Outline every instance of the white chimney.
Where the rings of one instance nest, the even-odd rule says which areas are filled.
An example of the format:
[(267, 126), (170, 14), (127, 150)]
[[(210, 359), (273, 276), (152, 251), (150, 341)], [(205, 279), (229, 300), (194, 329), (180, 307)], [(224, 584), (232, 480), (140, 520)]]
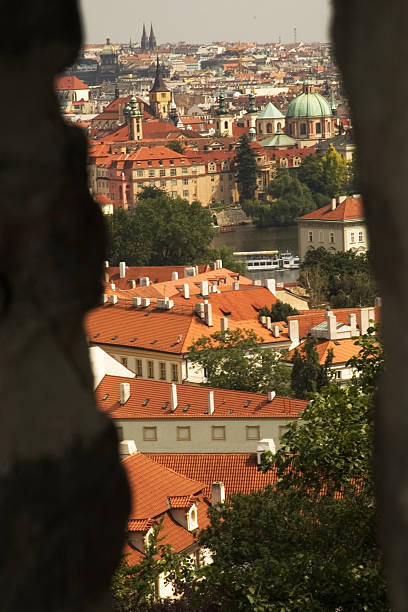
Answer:
[(200, 292), (203, 297), (207, 297), (209, 295), (208, 286), (208, 281), (205, 280), (200, 282)]
[(265, 286), (276, 298), (276, 280), (274, 279), (266, 279), (265, 282)]
[(223, 265), (223, 263), (221, 259), (218, 259), (217, 261), (216, 259), (217, 269), (222, 269)]
[(263, 326), (266, 326), (266, 316), (262, 315), (260, 318), (260, 321)]
[(105, 268), (108, 268), (109, 266), (109, 261), (105, 260), (104, 264)]
[(204, 316), (205, 322), (207, 326), (211, 327), (213, 326), (212, 309), (212, 305), (208, 303), (204, 303)]
[(130, 396), (130, 384), (128, 383), (121, 383), (120, 386), (120, 404), (123, 405), (127, 402)]
[(228, 330), (229, 322), (227, 317), (221, 317), (220, 322), (221, 327), (221, 331), (225, 331)]
[(178, 280), (178, 273), (177, 271), (173, 271), (171, 277), (172, 280)]
[(119, 265), (120, 271), (120, 277), (121, 279), (125, 278), (126, 274), (126, 263), (122, 261)]
[(140, 296), (136, 296), (132, 298), (132, 303), (135, 308), (140, 307), (142, 302), (142, 298)]
[(336, 339), (337, 335), (337, 322), (336, 317), (333, 312), (329, 311), (328, 310), (326, 315), (327, 329), (327, 335), (328, 339), (332, 340)]
[(136, 280), (132, 279), (130, 280), (129, 281), (130, 288), (134, 288), (132, 289), (136, 288)]
[(239, 289), (239, 283), (240, 282), (237, 281), (233, 282), (233, 289), (234, 291), (238, 291)]
[(104, 304), (108, 302), (109, 298), (107, 294), (105, 292), (103, 295), (103, 302)]
[(273, 325), (272, 328), (272, 332), (275, 338), (278, 338), (280, 334), (280, 329), (278, 325)]
[(357, 326), (357, 321), (356, 314), (354, 313), (350, 313), (348, 319), (349, 325), (351, 329), (351, 336), (353, 337), (358, 335)]
[(184, 268), (184, 275), (185, 279), (187, 277), (195, 276), (195, 267), (191, 266), (190, 266)]
[(367, 329), (370, 327), (369, 322), (369, 309), (367, 308), (361, 308), (360, 311), (360, 320), (361, 324), (360, 327), (360, 331), (361, 335), (365, 335), (367, 333)]
[(345, 195), (341, 196), (340, 195), (337, 199), (338, 204), (340, 204), (345, 200), (347, 199), (347, 196)]
[(157, 299), (156, 305), (157, 309), (166, 309), (170, 298), (166, 297), (165, 298), (161, 298)]
[(270, 452), (273, 454), (277, 453), (276, 452), (276, 448), (274, 440), (272, 438), (268, 439), (264, 439), (260, 440), (257, 446), (256, 455), (257, 453), (257, 464), (260, 465), (262, 461), (262, 454), (265, 452)]
[(295, 342), (299, 342), (299, 323), (297, 319), (291, 319), (288, 321), (289, 333), (289, 337), (292, 343)]
[(173, 412), (175, 411), (178, 405), (177, 392), (177, 387), (175, 383), (172, 383), (170, 389), (171, 410)]
[(336, 198), (332, 198), (331, 201), (331, 210), (335, 210), (337, 206), (337, 202)]
[(111, 290), (115, 291), (116, 287), (114, 283), (110, 283), (112, 284), (110, 286)]
[(122, 440), (119, 444), (119, 454), (121, 459), (134, 454), (137, 453), (137, 448), (134, 440)]
[(268, 402), (270, 402), (274, 399), (276, 395), (276, 391), (269, 390), (267, 394)]
[(141, 306), (146, 308), (147, 307), (150, 305), (150, 298), (145, 298), (144, 296), (141, 300)]
[(272, 324), (271, 319), (272, 318), (268, 316), (267, 318), (266, 316), (266, 328), (269, 330), (271, 330)]
[(224, 503), (225, 501), (225, 487), (223, 482), (213, 482), (211, 485), (211, 503), (213, 504)]
[(189, 285), (188, 283), (184, 283), (183, 286), (183, 295), (185, 299), (189, 299), (190, 296)]
[(118, 301), (118, 297), (115, 293), (114, 295), (110, 295), (110, 296), (109, 300), (111, 304), (116, 304)]
[(258, 279), (257, 279), (253, 281), (253, 285), (258, 286), (262, 286), (262, 280)]
[(148, 286), (150, 285), (150, 281), (149, 277), (141, 277), (139, 282), (140, 286)]
[(212, 415), (214, 412), (214, 391), (210, 390), (212, 391), (208, 391), (208, 406), (207, 413)]

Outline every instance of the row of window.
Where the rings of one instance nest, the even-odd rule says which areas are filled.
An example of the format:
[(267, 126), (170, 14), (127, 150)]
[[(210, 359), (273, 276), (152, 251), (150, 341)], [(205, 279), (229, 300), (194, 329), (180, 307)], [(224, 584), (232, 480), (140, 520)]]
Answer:
[[(353, 232), (350, 232), (350, 242), (352, 243), (356, 242), (357, 233)], [(358, 233), (358, 242), (363, 242), (363, 232), (361, 231), (359, 232)]]
[[(165, 168), (161, 168), (156, 170), (152, 168), (146, 171), (141, 169), (136, 170), (136, 176), (139, 177), (150, 176), (148, 177), (161, 176), (177, 176), (177, 168), (170, 168), (169, 171)], [(182, 174), (188, 174), (189, 168), (187, 167), (182, 167), (181, 170)], [(197, 173), (197, 169), (198, 168), (194, 167), (189, 170), (193, 173)]]
[[(211, 440), (216, 441), (224, 441), (227, 439), (226, 434), (226, 426), (214, 425), (216, 426), (211, 426)], [(191, 441), (191, 426), (176, 426), (176, 441)], [(157, 441), (158, 439), (157, 426), (146, 426), (142, 428), (143, 441)], [(245, 426), (245, 440), (257, 441), (260, 440), (260, 426)], [(279, 426), (279, 440), (287, 430), (286, 426)], [(123, 428), (117, 427), (120, 439), (123, 439)], [(166, 439), (168, 439), (168, 432), (166, 429)]]
[[(151, 360), (146, 360), (146, 371), (142, 359), (135, 359), (135, 372), (138, 377), (154, 379), (155, 377), (156, 363)], [(166, 362), (158, 362), (158, 378), (161, 380), (167, 380), (167, 376), (168, 366), (170, 365), (171, 377), (172, 382), (179, 382), (179, 365), (174, 363), (169, 364)], [(129, 367), (129, 357), (120, 357), (120, 361), (125, 367)], [(144, 376), (145, 372), (147, 376)]]
[[(359, 243), (363, 242), (363, 231), (357, 232), (350, 232), (350, 243), (360, 242)], [(319, 230), (318, 235), (318, 242), (324, 242), (324, 232)], [(329, 232), (329, 242), (334, 244), (335, 240), (335, 236), (334, 232)], [(313, 231), (308, 231), (308, 238), (309, 242), (313, 242), (314, 235)]]

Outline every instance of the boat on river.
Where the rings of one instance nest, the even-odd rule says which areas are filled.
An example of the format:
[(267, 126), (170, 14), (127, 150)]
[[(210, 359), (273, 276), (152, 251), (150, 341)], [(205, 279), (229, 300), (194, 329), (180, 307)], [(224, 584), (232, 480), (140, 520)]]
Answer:
[(277, 271), (285, 269), (295, 269), (300, 267), (299, 257), (295, 256), (288, 252), (282, 253), (281, 254), (276, 250), (267, 250), (265, 251), (246, 251), (234, 252), (233, 255), (238, 260), (246, 263), (248, 271)]

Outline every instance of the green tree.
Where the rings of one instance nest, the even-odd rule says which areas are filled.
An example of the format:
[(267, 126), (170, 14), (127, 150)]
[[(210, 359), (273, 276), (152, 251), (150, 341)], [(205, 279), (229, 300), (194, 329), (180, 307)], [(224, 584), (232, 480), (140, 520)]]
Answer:
[(335, 149), (331, 144), (328, 150), (322, 157), (316, 154), (312, 154), (307, 156), (302, 164), (297, 170), (297, 178), (311, 190), (314, 199), (319, 206), (323, 206), (329, 203), (331, 198), (350, 193), (358, 193), (354, 188), (354, 175), (355, 165), (350, 166)]
[(347, 181), (347, 163), (343, 157), (338, 153), (331, 144), (328, 150), (322, 157), (321, 162), (321, 169), (322, 193), (332, 198), (337, 197), (343, 194), (345, 190)]
[(296, 398), (306, 399), (310, 393), (319, 392), (324, 387), (328, 386), (330, 382), (330, 369), (333, 359), (333, 351), (330, 349), (325, 360), (324, 364), (320, 364), (319, 356), (316, 349), (317, 339), (309, 335), (305, 342), (300, 349), (296, 349), (292, 358), (291, 385)]
[(143, 187), (142, 191), (138, 194), (138, 198), (139, 202), (141, 200), (156, 199), (160, 197), (164, 197), (168, 196), (167, 192), (164, 190), (157, 187), (148, 185), (148, 186)]
[(168, 148), (178, 153), (183, 154), (184, 152), (184, 148), (181, 142), (177, 140), (172, 140), (166, 145), (167, 147)]
[(285, 303), (280, 300), (276, 300), (275, 304), (272, 304), (271, 308), (263, 307), (259, 312), (259, 317), (263, 316), (270, 317), (272, 322), (283, 321), (287, 321), (287, 316), (297, 315), (298, 311), (289, 304)]
[(263, 393), (273, 389), (278, 395), (291, 396), (289, 367), (280, 361), (281, 353), (269, 350), (262, 349), (259, 344), (261, 341), (252, 330), (235, 329), (215, 333), (208, 337), (199, 338), (190, 348), (189, 357), (191, 361), (205, 369), (208, 386), (220, 388)]
[(115, 211), (111, 218), (107, 220), (110, 240), (109, 260), (116, 266), (120, 260), (126, 261), (128, 265), (175, 265), (192, 264), (211, 260), (210, 246), (214, 233), (210, 212), (195, 201), (190, 204), (186, 200), (179, 198), (174, 199), (165, 194), (156, 192), (153, 197), (142, 197), (136, 207), (129, 211)]
[(238, 188), (240, 195), (240, 201), (250, 200), (253, 199), (257, 184), (257, 166), (255, 156), (249, 142), (248, 136), (245, 134), (239, 139), (239, 145), (236, 152), (236, 163)]
[(307, 155), (302, 163), (296, 171), (296, 176), (302, 183), (308, 187), (313, 194), (322, 193), (324, 192), (324, 186), (322, 183), (322, 171), (321, 158), (317, 153)]

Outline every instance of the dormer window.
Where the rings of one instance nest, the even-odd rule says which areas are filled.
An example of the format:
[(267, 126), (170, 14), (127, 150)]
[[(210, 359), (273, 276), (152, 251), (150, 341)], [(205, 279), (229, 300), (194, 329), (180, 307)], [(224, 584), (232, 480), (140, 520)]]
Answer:
[(198, 528), (198, 516), (197, 507), (195, 503), (191, 506), (191, 507), (187, 513), (187, 530), (192, 531)]

